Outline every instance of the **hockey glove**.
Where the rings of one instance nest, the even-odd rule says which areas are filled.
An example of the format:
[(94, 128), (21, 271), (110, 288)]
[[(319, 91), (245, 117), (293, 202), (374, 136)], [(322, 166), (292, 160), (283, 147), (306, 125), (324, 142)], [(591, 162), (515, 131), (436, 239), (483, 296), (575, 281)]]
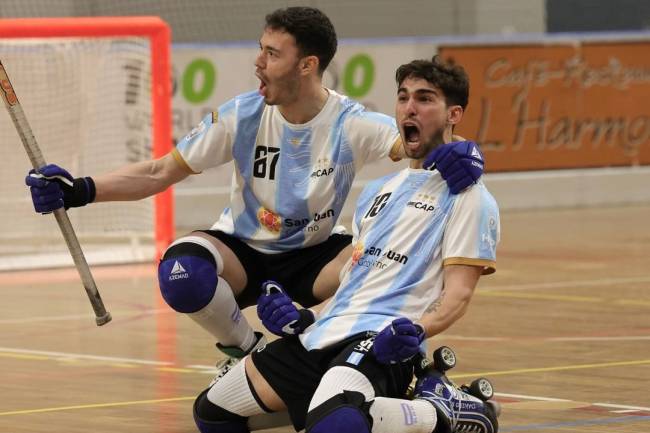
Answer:
[(271, 281), (267, 281), (262, 284), (262, 295), (258, 298), (257, 305), (257, 313), (263, 324), (269, 331), (278, 336), (297, 335), (301, 333), (316, 320), (314, 314), (310, 309), (299, 309), (293, 304), (291, 299), (287, 294), (283, 292), (281, 287), (278, 283)]
[(420, 351), (420, 345), (425, 337), (424, 329), (419, 325), (406, 318), (398, 318), (377, 334), (374, 340), (373, 347), (374, 355), (378, 362), (385, 364), (391, 364), (408, 361)]
[(91, 177), (74, 178), (65, 169), (53, 164), (40, 167), (37, 173), (33, 168), (25, 179), (26, 185), (30, 187), (33, 204), (36, 212), (46, 214), (62, 207), (66, 209), (73, 207), (78, 207), (83, 206), (95, 200), (95, 187), (94, 182)]
[(476, 182), (481, 176), (484, 170), (484, 160), (478, 145), (474, 142), (470, 141), (460, 141), (440, 145), (427, 155), (423, 164), (423, 168), (430, 170), (437, 169), (446, 181), (452, 194), (457, 194)]

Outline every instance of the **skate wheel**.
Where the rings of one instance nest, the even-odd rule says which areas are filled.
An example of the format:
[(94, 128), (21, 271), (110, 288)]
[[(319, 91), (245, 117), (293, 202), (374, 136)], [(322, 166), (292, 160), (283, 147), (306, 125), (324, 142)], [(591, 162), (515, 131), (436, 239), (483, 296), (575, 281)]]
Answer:
[(471, 382), (469, 386), (469, 394), (470, 394), (484, 401), (486, 401), (492, 398), (494, 394), (493, 386), (489, 380), (485, 378), (480, 378)]
[(453, 368), (456, 364), (456, 356), (452, 349), (446, 346), (442, 346), (433, 351), (433, 361), (435, 369), (442, 373)]

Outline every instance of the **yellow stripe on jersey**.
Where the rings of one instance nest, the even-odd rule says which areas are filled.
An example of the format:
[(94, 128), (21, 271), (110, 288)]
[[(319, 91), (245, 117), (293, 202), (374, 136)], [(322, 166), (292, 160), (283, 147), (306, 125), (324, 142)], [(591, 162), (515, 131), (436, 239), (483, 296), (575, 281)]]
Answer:
[(482, 259), (478, 259), (459, 257), (451, 257), (443, 260), (443, 266), (454, 265), (458, 265), (479, 266), (484, 268), (482, 274), (486, 275), (494, 273), (496, 270), (496, 262), (491, 260)]
[(400, 161), (405, 155), (403, 147), (403, 143), (401, 138), (399, 135), (398, 137), (392, 146), (391, 151), (390, 149), (389, 157), (394, 161)]
[(201, 172), (196, 172), (191, 169), (191, 168), (184, 159), (180, 153), (175, 147), (171, 152), (172, 155), (178, 164), (186, 171), (191, 174), (198, 174)]

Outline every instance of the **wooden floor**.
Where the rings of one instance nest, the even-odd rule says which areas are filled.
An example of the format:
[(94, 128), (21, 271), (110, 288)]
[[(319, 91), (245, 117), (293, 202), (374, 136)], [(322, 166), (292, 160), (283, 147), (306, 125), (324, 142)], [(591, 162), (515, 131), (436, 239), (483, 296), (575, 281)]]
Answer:
[[(482, 279), (468, 315), (443, 335), (429, 341), (431, 349), (443, 343), (455, 348), (459, 365), (449, 373), (458, 383), (483, 375), (492, 380), (504, 409), (500, 421), (502, 432), (609, 432), (631, 433), (650, 432), (650, 206), (508, 213), (502, 214), (502, 240), (498, 253), (498, 273)], [(74, 270), (0, 273), (0, 432), (194, 433), (191, 411), (194, 396), (210, 382), (210, 369), (218, 355), (210, 338), (190, 321), (171, 312), (159, 299), (153, 264), (93, 269), (105, 303), (115, 318), (112, 323), (97, 329), (81, 286)], [(290, 427), (273, 431), (290, 433)]]

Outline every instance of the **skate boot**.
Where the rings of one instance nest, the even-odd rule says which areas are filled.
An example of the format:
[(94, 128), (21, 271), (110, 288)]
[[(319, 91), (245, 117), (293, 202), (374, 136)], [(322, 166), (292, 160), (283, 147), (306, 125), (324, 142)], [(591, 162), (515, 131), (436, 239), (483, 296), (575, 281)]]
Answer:
[(210, 388), (248, 354), (265, 346), (267, 343), (265, 336), (261, 333), (256, 331), (255, 334), (256, 338), (256, 342), (248, 351), (244, 351), (238, 347), (234, 346), (224, 346), (219, 343), (216, 344), (217, 348), (226, 355), (225, 359), (216, 364), (217, 373), (209, 386)]
[[(489, 400), (493, 394), (492, 386), (488, 380), (483, 378), (473, 381), (471, 385), (458, 387), (450, 380), (446, 376), (444, 372), (455, 365), (455, 356), (449, 348), (445, 347), (442, 351), (438, 349), (434, 354), (434, 363), (423, 362), (416, 370), (418, 376), (413, 393), (413, 398), (428, 401), (433, 405), (436, 411), (438, 420), (434, 433), (498, 433), (498, 417), (500, 413), (500, 408), (497, 402)], [(454, 358), (452, 362), (443, 363), (438, 360), (440, 352), (448, 354), (447, 360)]]

